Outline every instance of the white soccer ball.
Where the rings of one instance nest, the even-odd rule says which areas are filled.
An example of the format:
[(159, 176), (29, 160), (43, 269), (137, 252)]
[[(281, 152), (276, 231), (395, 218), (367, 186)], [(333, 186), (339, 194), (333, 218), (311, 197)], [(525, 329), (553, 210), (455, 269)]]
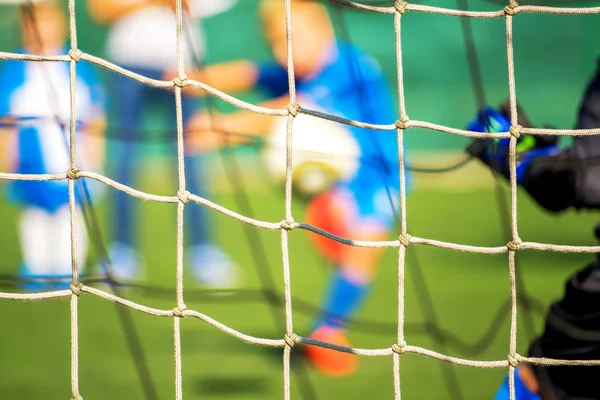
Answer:
[[(293, 123), (292, 148), (292, 177), (295, 191), (307, 196), (312, 196), (323, 192), (331, 188), (334, 183), (340, 180), (350, 180), (356, 173), (359, 166), (360, 150), (359, 145), (348, 127), (331, 121), (300, 113), (295, 118)], [(272, 179), (278, 182), (284, 182), (286, 171), (286, 144), (287, 118), (280, 118), (274, 124), (270, 133), (267, 138), (263, 156), (267, 170)]]

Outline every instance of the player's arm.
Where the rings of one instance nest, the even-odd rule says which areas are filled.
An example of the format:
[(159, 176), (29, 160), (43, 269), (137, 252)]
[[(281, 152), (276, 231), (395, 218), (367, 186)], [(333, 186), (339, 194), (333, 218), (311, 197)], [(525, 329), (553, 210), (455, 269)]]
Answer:
[[(248, 91), (257, 85), (259, 77), (259, 69), (254, 62), (247, 60), (239, 60), (235, 61), (225, 62), (186, 71), (187, 78), (195, 80), (206, 84), (218, 90), (229, 94), (232, 93)], [(186, 93), (193, 94), (199, 96), (206, 95), (204, 90), (191, 87), (185, 87)], [(175, 69), (165, 72), (164, 80), (171, 80), (178, 75)]]
[(83, 167), (89, 170), (98, 170), (102, 168), (105, 160), (105, 139), (104, 135), (106, 127), (106, 119), (103, 113), (98, 112), (90, 121), (86, 122), (83, 128), (83, 135), (78, 139), (82, 153), (81, 158), (84, 164)]
[(106, 117), (105, 113), (106, 105), (106, 94), (101, 80), (96, 71), (95, 67), (90, 64), (84, 64), (77, 69), (78, 76), (85, 84), (89, 89), (88, 93), (89, 97), (90, 107), (83, 116), (84, 120), (81, 127), (77, 130), (82, 133), (78, 138), (80, 153), (80, 158), (83, 164), (81, 167), (90, 170), (99, 171), (103, 166), (105, 159), (105, 143)]
[(164, 4), (170, 4), (171, 0), (88, 0), (88, 9), (91, 16), (97, 22), (104, 24), (111, 24), (117, 20), (135, 11), (151, 5)]
[(216, 15), (224, 12), (228, 10), (235, 5), (237, 0), (188, 0), (188, 6), (189, 12), (193, 18), (204, 18)]
[(15, 170), (18, 159), (18, 123), (17, 119), (11, 116), (10, 110), (11, 96), (20, 81), (17, 71), (18, 67), (22, 67), (22, 65), (14, 62), (5, 62), (0, 65), (0, 172), (11, 172)]
[[(560, 212), (571, 207), (595, 209), (600, 208), (600, 137), (594, 136), (574, 138), (574, 144), (570, 149), (560, 150), (555, 136), (541, 135), (522, 135), (517, 142), (516, 151), (516, 182), (541, 206), (550, 212)], [(472, 155), (478, 158), (495, 171), (509, 179), (509, 139), (493, 140), (493, 132), (507, 132), (510, 126), (506, 112), (500, 113), (493, 110), (483, 112), (486, 118), (494, 118), (500, 130), (492, 129), (491, 124), (485, 128), (481, 123), (481, 117), (469, 125), (470, 130), (490, 132), (490, 139), (479, 139), (472, 143), (467, 150)], [(586, 129), (600, 127), (598, 118), (587, 118), (594, 123), (585, 123), (587, 114), (591, 108), (589, 102), (593, 98), (588, 91), (584, 101), (584, 105), (576, 129)], [(600, 108), (600, 90), (597, 101)], [(527, 120), (519, 117), (519, 122)], [(531, 126), (527, 121), (525, 126)]]
[[(203, 112), (196, 114), (189, 123), (187, 129), (187, 141), (188, 151), (192, 153), (200, 153), (215, 150), (222, 147), (239, 145), (251, 141), (255, 137), (267, 135), (270, 131), (275, 118), (284, 118), (270, 116), (244, 110), (223, 114), (215, 112), (210, 114)], [(259, 104), (263, 107), (280, 109), (285, 108), (289, 101), (289, 96), (285, 95), (278, 98), (269, 100)]]
[[(566, 153), (560, 151), (556, 137), (550, 136), (521, 135), (516, 146), (516, 182), (541, 206), (550, 212), (558, 212), (575, 205), (575, 193), (573, 164)], [(509, 131), (511, 124), (509, 118), (509, 110), (502, 105), (498, 111), (490, 107), (480, 111), (477, 119), (469, 124), (468, 130), (491, 133), (489, 139), (477, 139), (467, 148), (467, 152), (480, 160), (494, 171), (508, 179), (510, 178), (509, 154), (510, 138), (494, 139), (494, 133)], [(519, 108), (519, 123), (531, 127), (525, 113)]]
[[(571, 207), (577, 208), (600, 209), (600, 136), (587, 136), (575, 137), (571, 149), (561, 151), (557, 145), (557, 138), (549, 136), (522, 135), (517, 143), (517, 183), (521, 186), (533, 197), (536, 202), (549, 211), (558, 212)], [(600, 128), (600, 64), (598, 70), (586, 89), (580, 108), (576, 129), (585, 129)], [(502, 139), (494, 146), (490, 146), (489, 140), (479, 140), (470, 146), (468, 151), (508, 178), (508, 139)], [(507, 131), (506, 125), (510, 126), (505, 109), (504, 116), (506, 121), (501, 131)], [(523, 118), (519, 115), (519, 122), (527, 126), (531, 126)], [(480, 121), (470, 124), (475, 128), (480, 125)], [(500, 113), (498, 119), (504, 117)], [(484, 130), (490, 132), (494, 130)]]
[(0, 118), (0, 172), (12, 172), (15, 168), (15, 162), (17, 155), (17, 131), (14, 126), (15, 122), (14, 120), (7, 118)]

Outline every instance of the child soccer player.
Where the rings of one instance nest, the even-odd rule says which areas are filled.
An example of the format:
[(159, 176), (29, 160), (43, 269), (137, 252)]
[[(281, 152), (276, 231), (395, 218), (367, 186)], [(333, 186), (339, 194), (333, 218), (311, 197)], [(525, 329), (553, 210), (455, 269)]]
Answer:
[[(5, 61), (0, 68), (0, 117), (11, 127), (1, 129), (5, 146), (2, 157), (12, 172), (27, 174), (63, 173), (70, 168), (69, 145), (70, 92), (69, 79), (69, 64), (62, 62), (39, 62)], [(59, 277), (70, 276), (71, 266), (70, 215), (67, 180), (51, 181), (13, 181), (7, 184), (7, 192), (11, 200), (22, 208), (19, 223), (19, 231), (23, 261), (20, 274), (25, 278), (38, 277)], [(78, 123), (77, 153), (81, 167), (90, 170), (99, 168), (103, 156), (102, 135), (104, 122), (102, 89), (90, 64), (81, 61), (77, 66), (76, 95), (76, 108)], [(66, 17), (57, 2), (50, 0), (23, 7), (22, 40), (24, 53), (50, 55), (66, 54), (69, 49), (65, 46), (67, 23)], [(78, 207), (76, 219), (78, 259), (82, 267), (85, 260), (87, 245), (86, 230)], [(39, 285), (30, 285), (29, 289), (37, 289)]]
[[(527, 191), (537, 203), (550, 212), (560, 212), (572, 207), (576, 209), (600, 209), (600, 135), (574, 137), (571, 148), (562, 150), (557, 146), (557, 137), (522, 135), (517, 144), (517, 183)], [(578, 272), (568, 280), (564, 299), (552, 305), (548, 314), (544, 333), (530, 346), (530, 356), (563, 359), (595, 360), (600, 359), (600, 338), (597, 334), (599, 327), (600, 259), (596, 263)], [(599, 367), (560, 367), (546, 368), (521, 364), (516, 370), (515, 378), (516, 400), (593, 399), (600, 398), (600, 391), (596, 381)], [(493, 145), (494, 141), (486, 139), (478, 139), (468, 148), (469, 152), (506, 177), (509, 177), (508, 152), (508, 139), (502, 139)], [(600, 59), (598, 70), (588, 86), (580, 107), (576, 129), (589, 129), (600, 128)], [(503, 106), (499, 111), (489, 108), (481, 112), (478, 119), (469, 125), (469, 129), (484, 132), (507, 132), (510, 127), (508, 106)], [(508, 380), (506, 380), (496, 395), (495, 400), (507, 400), (509, 396)], [(519, 124), (530, 127), (530, 123), (520, 111)], [(596, 227), (596, 236), (600, 239), (600, 229)]]
[[(175, 0), (88, 0), (90, 14), (97, 21), (110, 26), (107, 49), (110, 60), (127, 69), (153, 79), (160, 79), (163, 74), (177, 64)], [(175, 100), (172, 92), (154, 88), (134, 80), (113, 74), (111, 100), (113, 108), (114, 125), (122, 131), (121, 140), (115, 148), (115, 180), (132, 187), (136, 179), (139, 153), (134, 143), (142, 125), (145, 108), (152, 104), (160, 104), (162, 108), (169, 111), (170, 127), (175, 127)], [(189, 246), (185, 259), (189, 260), (192, 273), (201, 282), (212, 287), (229, 287), (236, 284), (236, 268), (229, 258), (213, 241), (202, 207), (191, 205), (184, 210), (189, 221), (185, 224)], [(130, 280), (138, 275), (142, 261), (136, 250), (139, 234), (136, 229), (137, 201), (121, 191), (114, 191), (113, 242), (108, 252), (117, 276)], [(184, 13), (183, 56), (187, 68), (191, 68), (195, 57), (204, 58), (204, 47), (200, 27), (196, 22), (203, 18), (225, 11), (234, 4), (236, 0), (183, 0)], [(198, 157), (185, 157), (187, 189), (194, 194), (205, 195)], [(185, 125), (193, 112), (195, 105), (189, 96), (183, 96), (182, 107), (182, 118)]]
[[(316, 104), (320, 109), (347, 118), (374, 123), (389, 123), (397, 119), (391, 94), (377, 62), (349, 43), (337, 42), (326, 7), (317, 3), (292, 1), (293, 53), (297, 92), (299, 104)], [(331, 190), (313, 199), (309, 206), (308, 221), (322, 228), (353, 239), (368, 240), (385, 240), (393, 223), (392, 208), (388, 199), (398, 197), (399, 185), (397, 142), (395, 133), (349, 128), (359, 145), (363, 160), (355, 176), (350, 180), (337, 182)], [(310, 336), (315, 339), (341, 345), (349, 345), (346, 324), (363, 303), (376, 273), (382, 250), (339, 245), (323, 238), (315, 239), (317, 246), (335, 265), (320, 315)], [(212, 66), (188, 75), (226, 92), (233, 92), (258, 87), (270, 98), (263, 105), (284, 108), (289, 103), (284, 6), (283, 1), (264, 0), (260, 3), (259, 10), (265, 33), (276, 62), (262, 63), (250, 61), (238, 61)], [(212, 123), (206, 114), (197, 114), (189, 125), (193, 132), (189, 144), (199, 151), (207, 151), (220, 145), (215, 131), (263, 135), (270, 131), (273, 118), (244, 111), (224, 115), (213, 115)], [(308, 345), (307, 355), (317, 368), (326, 374), (342, 376), (350, 374), (357, 368), (358, 358), (354, 355)], [(229, 144), (242, 142), (247, 139), (238, 135), (229, 137)], [(212, 127), (215, 132), (201, 134), (197, 133)]]

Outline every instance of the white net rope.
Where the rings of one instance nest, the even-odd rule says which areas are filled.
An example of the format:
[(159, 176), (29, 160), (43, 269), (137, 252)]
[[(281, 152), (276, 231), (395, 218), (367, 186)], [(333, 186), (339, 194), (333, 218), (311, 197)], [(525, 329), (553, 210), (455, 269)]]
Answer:
[[(26, 174), (0, 173), (0, 180), (68, 180), (71, 226), (72, 279), (70, 289), (38, 293), (0, 293), (2, 299), (23, 301), (71, 297), (71, 377), (72, 399), (83, 399), (79, 389), (78, 376), (78, 302), (81, 293), (94, 295), (144, 313), (156, 316), (174, 318), (175, 399), (183, 399), (180, 327), (181, 317), (195, 317), (241, 340), (252, 344), (283, 348), (284, 399), (290, 399), (290, 363), (291, 351), (295, 344), (300, 342), (364, 356), (392, 356), (395, 400), (401, 399), (400, 380), (400, 356), (407, 353), (419, 354), (453, 364), (478, 368), (509, 368), (510, 399), (515, 400), (514, 371), (519, 363), (553, 366), (600, 366), (600, 360), (565, 360), (525, 357), (517, 353), (517, 295), (515, 279), (515, 254), (521, 250), (534, 250), (575, 253), (600, 253), (600, 246), (569, 246), (522, 241), (518, 233), (517, 219), (516, 144), (520, 134), (575, 136), (600, 134), (600, 128), (583, 130), (537, 129), (522, 127), (518, 122), (514, 71), (512, 21), (519, 13), (571, 14), (600, 14), (600, 7), (578, 8), (563, 8), (520, 5), (512, 1), (501, 11), (487, 12), (456, 10), (413, 4), (398, 0), (392, 7), (372, 6), (344, 0), (335, 0), (348, 6), (368, 11), (394, 15), (398, 80), (399, 120), (388, 125), (379, 125), (346, 119), (301, 107), (296, 101), (291, 32), (291, 0), (285, 0), (289, 90), (289, 104), (287, 109), (270, 109), (247, 103), (215, 89), (204, 83), (189, 79), (185, 75), (183, 59), (182, 10), (181, 0), (176, 1), (178, 77), (170, 81), (154, 80), (127, 70), (105, 60), (79, 51), (77, 43), (75, 0), (69, 0), (70, 50), (66, 56), (45, 56), (0, 52), (0, 59), (47, 62), (70, 62), (70, 169), (61, 174)], [(473, 132), (410, 119), (407, 114), (404, 94), (401, 31), (402, 18), (409, 11), (473, 18), (505, 18), (506, 34), (508, 80), (512, 125), (509, 132), (497, 133), (494, 137), (510, 139), (510, 153), (511, 221), (512, 235), (507, 244), (495, 247), (470, 246), (411, 236), (407, 230), (404, 154), (404, 130), (411, 128), (424, 128), (467, 137), (478, 138), (490, 137), (487, 133)], [(298, 112), (358, 127), (396, 132), (398, 141), (400, 184), (400, 216), (401, 234), (396, 241), (360, 241), (337, 236), (309, 224), (294, 221), (292, 214), (292, 162), (293, 122)], [(296, 335), (293, 328), (290, 266), (288, 252), (288, 232), (294, 229), (306, 229), (347, 245), (362, 247), (398, 248), (398, 321), (397, 342), (389, 347), (380, 349), (364, 349), (339, 346)], [(506, 360), (478, 361), (458, 358), (407, 344), (404, 333), (405, 252), (409, 245), (424, 245), (471, 253), (492, 254), (507, 254), (511, 301), (510, 341)], [(178, 192), (173, 196), (161, 196), (143, 192), (114, 181), (100, 174), (80, 170), (76, 162), (76, 122), (75, 91), (77, 63), (82, 59), (148, 85), (160, 88), (173, 88), (177, 113), (177, 134)], [(286, 332), (282, 339), (259, 338), (247, 335), (223, 324), (200, 312), (187, 309), (184, 300), (183, 277), (183, 242), (184, 206), (191, 201), (258, 228), (280, 231), (285, 298)], [(187, 86), (198, 88), (239, 108), (266, 115), (287, 117), (285, 208), (285, 218), (280, 222), (261, 221), (240, 214), (186, 191), (181, 100), (182, 88)], [(83, 177), (96, 180), (142, 200), (177, 204), (176, 306), (171, 310), (162, 310), (148, 307), (82, 284), (79, 280), (75, 218), (76, 213), (75, 180)]]

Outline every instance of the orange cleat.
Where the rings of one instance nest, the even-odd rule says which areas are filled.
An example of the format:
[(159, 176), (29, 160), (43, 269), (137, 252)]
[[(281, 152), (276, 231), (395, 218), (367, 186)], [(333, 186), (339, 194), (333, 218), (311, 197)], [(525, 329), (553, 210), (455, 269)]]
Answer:
[[(330, 376), (348, 376), (355, 372), (358, 366), (358, 355), (347, 353), (312, 345), (306, 345), (306, 354), (309, 361), (321, 372)], [(351, 346), (343, 329), (322, 325), (312, 332), (309, 338), (341, 346)]]

